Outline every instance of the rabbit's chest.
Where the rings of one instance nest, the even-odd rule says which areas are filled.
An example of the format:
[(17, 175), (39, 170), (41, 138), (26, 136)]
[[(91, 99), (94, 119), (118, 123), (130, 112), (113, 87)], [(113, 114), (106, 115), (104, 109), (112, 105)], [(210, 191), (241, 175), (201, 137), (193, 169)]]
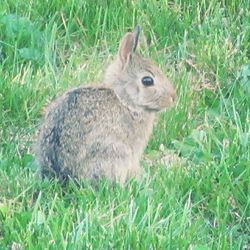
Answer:
[(132, 113), (134, 114), (124, 115), (121, 120), (121, 134), (122, 134), (124, 138), (123, 139), (129, 146), (132, 150), (134, 154), (138, 154), (140, 155), (142, 154), (145, 147), (151, 134), (153, 127), (154, 119), (154, 115), (152, 114), (136, 113)]

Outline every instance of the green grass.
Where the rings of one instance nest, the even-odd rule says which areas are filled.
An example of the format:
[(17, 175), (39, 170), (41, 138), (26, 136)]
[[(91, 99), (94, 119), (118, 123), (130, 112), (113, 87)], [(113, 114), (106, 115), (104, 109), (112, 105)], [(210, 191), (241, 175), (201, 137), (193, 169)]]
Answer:
[[(0, 249), (68, 249), (246, 249), (250, 249), (250, 25), (249, 0), (213, 1), (177, 1), (100, 1), (94, 5), (92, 1), (69, 0), (41, 1), (2, 0), (0, 8)], [(149, 45), (143, 51), (160, 64), (177, 89), (178, 99), (175, 107), (161, 115), (145, 153), (143, 163), (146, 173), (142, 181), (131, 180), (125, 187), (113, 186), (103, 181), (95, 188), (85, 183), (78, 186), (72, 182), (65, 187), (55, 180), (43, 181), (37, 177), (31, 149), (40, 120), (42, 107), (70, 87), (93, 81), (101, 81), (104, 69), (117, 50), (118, 42), (124, 33), (138, 23), (142, 26)], [(175, 157), (170, 167), (166, 161), (170, 153)]]

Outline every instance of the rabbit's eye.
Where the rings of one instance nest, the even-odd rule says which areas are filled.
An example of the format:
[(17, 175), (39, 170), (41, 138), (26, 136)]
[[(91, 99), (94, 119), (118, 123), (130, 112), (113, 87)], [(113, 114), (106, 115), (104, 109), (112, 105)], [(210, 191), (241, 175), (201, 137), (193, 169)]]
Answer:
[(152, 77), (148, 76), (146, 76), (142, 78), (142, 84), (147, 87), (150, 86), (154, 85), (154, 81)]

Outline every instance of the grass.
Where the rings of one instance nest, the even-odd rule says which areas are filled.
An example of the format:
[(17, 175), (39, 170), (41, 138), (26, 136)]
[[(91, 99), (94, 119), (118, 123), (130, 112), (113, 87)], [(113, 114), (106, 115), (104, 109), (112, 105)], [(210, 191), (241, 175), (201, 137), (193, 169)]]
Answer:
[[(93, 5), (93, 1), (38, 1), (2, 0), (0, 10), (0, 207), (0, 249), (193, 249), (250, 249), (250, 42), (250, 21), (249, 2), (245, 0), (219, 1), (177, 1), (100, 1)], [(147, 175), (139, 182), (132, 180), (124, 187), (112, 186), (103, 180), (96, 189), (87, 184), (77, 186), (72, 181), (65, 187), (55, 180), (43, 181), (37, 177), (31, 149), (40, 120), (42, 107), (56, 96), (64, 92), (67, 88), (91, 81), (101, 81), (103, 70), (116, 52), (118, 42), (126, 30), (133, 27), (138, 23), (142, 25), (149, 46), (144, 49), (163, 69), (175, 85), (178, 95), (176, 106), (168, 112), (162, 114), (146, 149), (143, 164)], [(169, 154), (174, 155), (172, 163), (168, 164)]]

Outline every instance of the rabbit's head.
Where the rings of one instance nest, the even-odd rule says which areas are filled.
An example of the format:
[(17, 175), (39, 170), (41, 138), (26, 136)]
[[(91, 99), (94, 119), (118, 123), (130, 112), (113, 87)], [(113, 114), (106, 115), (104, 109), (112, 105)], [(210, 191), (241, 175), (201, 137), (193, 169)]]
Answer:
[(138, 46), (139, 35), (141, 29), (137, 26), (133, 32), (126, 33), (120, 43), (118, 54), (116, 59), (107, 69), (104, 83), (113, 89), (121, 101), (126, 105), (136, 110), (155, 111), (159, 111), (167, 107), (172, 105), (175, 99), (175, 91), (171, 83), (159, 68), (150, 60), (143, 57), (135, 51)]

